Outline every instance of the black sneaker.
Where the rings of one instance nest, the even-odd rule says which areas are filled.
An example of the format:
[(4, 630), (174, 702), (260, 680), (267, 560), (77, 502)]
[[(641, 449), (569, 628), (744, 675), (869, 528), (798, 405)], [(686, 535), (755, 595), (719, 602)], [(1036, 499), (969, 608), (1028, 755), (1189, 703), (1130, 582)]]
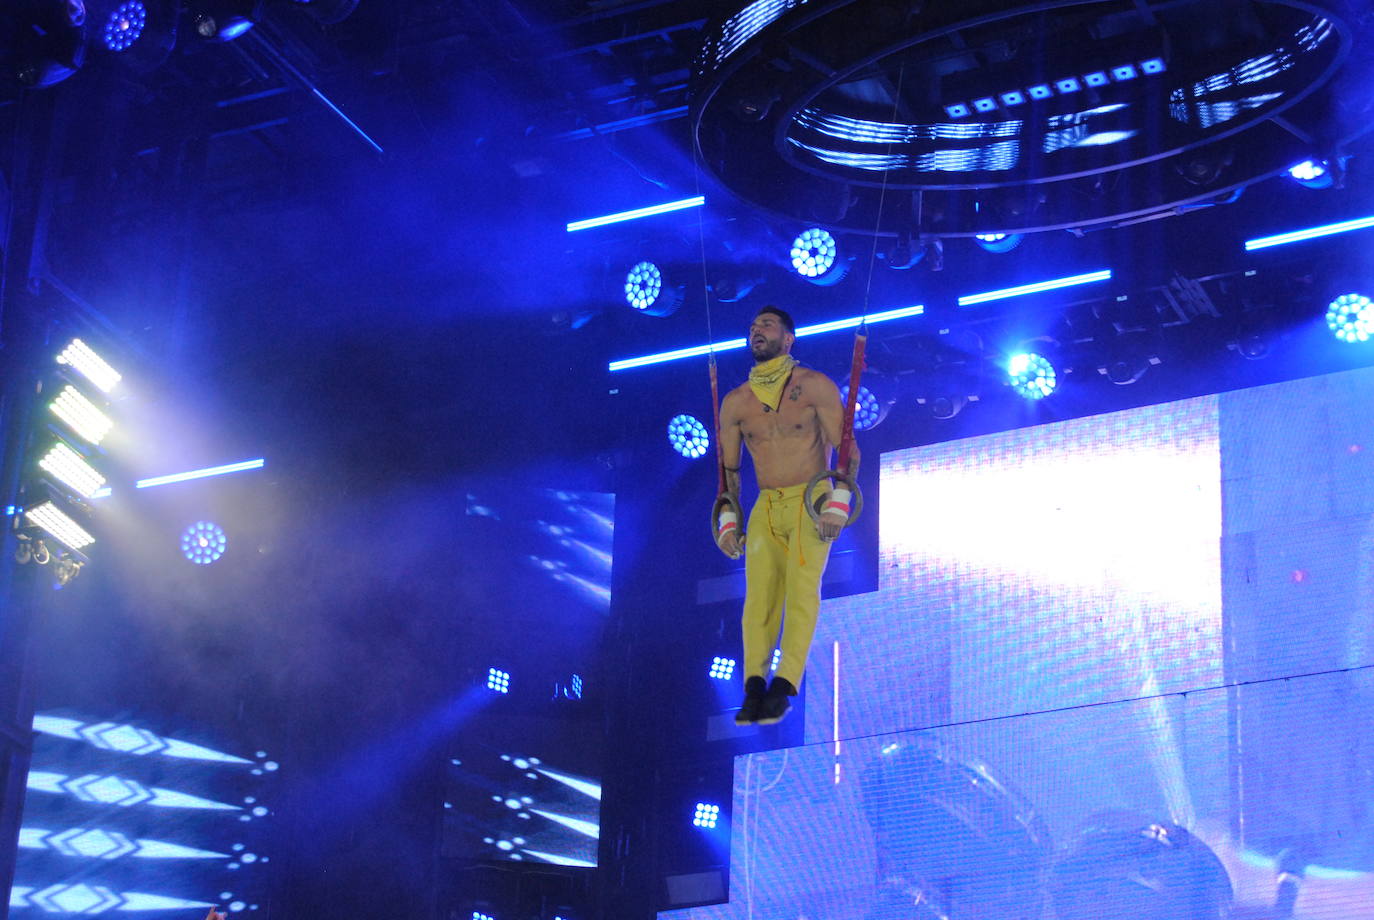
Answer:
[(771, 725), (779, 722), (791, 711), (790, 697), (796, 695), (797, 690), (790, 682), (784, 679), (775, 677), (762, 699), (757, 711), (756, 723), (760, 725)]
[(745, 696), (741, 706), (735, 716), (735, 723), (741, 726), (755, 723), (758, 718), (761, 704), (764, 698), (767, 685), (763, 677), (755, 676), (747, 679), (745, 683)]

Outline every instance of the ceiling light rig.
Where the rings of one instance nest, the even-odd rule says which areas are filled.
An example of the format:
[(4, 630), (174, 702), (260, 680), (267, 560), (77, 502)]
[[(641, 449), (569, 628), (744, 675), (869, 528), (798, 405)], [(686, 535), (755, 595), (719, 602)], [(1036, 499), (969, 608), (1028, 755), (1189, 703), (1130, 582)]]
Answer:
[[(1289, 171), (1311, 157), (1310, 138), (1323, 138), (1328, 162), (1368, 127), (1362, 113), (1374, 97), (1374, 85), (1358, 77), (1374, 59), (1374, 25), (1346, 0), (1239, 0), (1220, 18), (1205, 0), (1144, 0), (1129, 6), (1102, 0), (1050, 7), (1034, 0), (984, 0), (919, 6), (891, 28), (873, 28), (871, 23), (893, 19), (889, 0), (737, 0), (736, 11), (712, 26), (695, 68), (691, 117), (701, 161), (714, 178), (757, 208), (784, 220), (809, 221), (808, 203), (830, 191), (845, 200), (843, 213), (826, 220), (829, 231), (892, 235), (904, 230), (919, 239), (1017, 234), (1123, 223), (1204, 202)], [(1030, 197), (1036, 207), (1006, 209), (992, 227), (983, 204), (993, 188)], [(740, 103), (760, 86), (769, 86), (772, 103), (741, 116)], [(917, 205), (911, 210), (880, 207), (884, 193), (909, 192)], [(1106, 176), (1118, 194), (1096, 194)]]

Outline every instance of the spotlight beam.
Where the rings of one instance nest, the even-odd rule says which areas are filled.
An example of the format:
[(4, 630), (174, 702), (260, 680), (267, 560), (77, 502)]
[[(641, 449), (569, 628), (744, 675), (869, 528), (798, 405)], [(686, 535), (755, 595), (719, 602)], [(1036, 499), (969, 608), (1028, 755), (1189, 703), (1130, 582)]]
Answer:
[(537, 772), (591, 798), (601, 801), (601, 789), (600, 785), (536, 766)]
[(596, 823), (533, 808), (529, 808), (531, 812), (593, 839), (599, 839), (599, 827)]

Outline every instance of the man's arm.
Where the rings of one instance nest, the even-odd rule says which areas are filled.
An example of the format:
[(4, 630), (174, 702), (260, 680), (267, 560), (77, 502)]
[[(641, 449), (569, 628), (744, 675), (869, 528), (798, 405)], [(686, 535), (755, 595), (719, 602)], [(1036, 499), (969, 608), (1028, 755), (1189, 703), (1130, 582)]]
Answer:
[[(740, 494), (740, 463), (742, 438), (739, 421), (736, 411), (736, 401), (731, 399), (731, 394), (727, 394), (721, 405), (719, 439), (722, 463), (725, 467), (725, 479), (726, 489), (738, 502)], [(730, 558), (737, 559), (742, 555), (741, 528), (744, 522), (735, 520), (734, 511), (722, 511), (716, 538), (718, 546)]]
[[(843, 405), (838, 387), (825, 375), (817, 373), (812, 376), (817, 413), (823, 433), (831, 446), (838, 450), (841, 442), (843, 426)], [(852, 478), (857, 476), (860, 457), (858, 446), (856, 442), (851, 445), (848, 467), (844, 472)]]
[(742, 446), (742, 435), (738, 417), (736, 411), (737, 401), (732, 399), (733, 393), (728, 393), (722, 402), (720, 417), (720, 430), (717, 435), (720, 439), (722, 461), (725, 467), (726, 490), (739, 499), (741, 483), (740, 473)]

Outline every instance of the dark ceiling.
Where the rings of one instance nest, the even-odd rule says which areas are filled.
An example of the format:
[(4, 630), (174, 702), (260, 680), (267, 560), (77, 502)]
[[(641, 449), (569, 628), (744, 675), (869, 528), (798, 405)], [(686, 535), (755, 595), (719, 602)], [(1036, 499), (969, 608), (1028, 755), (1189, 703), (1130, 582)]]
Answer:
[[(1345, 190), (1318, 194), (1275, 179), (1231, 202), (1132, 227), (1082, 235), (1040, 234), (1007, 257), (992, 256), (961, 240), (910, 271), (889, 271), (887, 246), (852, 238), (856, 268), (847, 282), (823, 291), (778, 267), (793, 230), (734, 201), (694, 166), (686, 109), (692, 63), (708, 21), (741, 7), (730, 1), (556, 2), (552, 0), (365, 0), (341, 23), (322, 24), (291, 0), (268, 0), (264, 21), (235, 42), (201, 42), (184, 27), (170, 59), (143, 73), (94, 53), (76, 76), (46, 91), (11, 94), (0, 113), (9, 163), (51, 125), (54, 210), (46, 235), (47, 302), (108, 319), (141, 361), (169, 364), (180, 385), (228, 404), (240, 440), (280, 445), (318, 426), (334, 447), (383, 464), (403, 445), (416, 451), (416, 469), (446, 469), (498, 459), (509, 466), (557, 446), (567, 456), (603, 457), (620, 421), (607, 396), (606, 360), (704, 342), (708, 317), (703, 286), (712, 284), (710, 319), (720, 329), (737, 329), (762, 302), (782, 302), (807, 321), (953, 296), (973, 288), (1107, 266), (1136, 290), (1246, 269), (1239, 244), (1248, 235), (1359, 213), (1372, 197), (1354, 156)], [(618, 303), (623, 272), (650, 247), (688, 292), (683, 309), (665, 321), (631, 314)], [(707, 209), (580, 234), (566, 233), (566, 221), (700, 194), (713, 202)], [(723, 304), (724, 272), (742, 262), (762, 267), (754, 296)], [(874, 352), (902, 371), (930, 354), (893, 330)], [(667, 372), (656, 385), (692, 391), (694, 408), (707, 411), (700, 372), (683, 382)], [(455, 431), (482, 440), (455, 455), (446, 437)], [(926, 335), (964, 317), (940, 317), (927, 322)]]

